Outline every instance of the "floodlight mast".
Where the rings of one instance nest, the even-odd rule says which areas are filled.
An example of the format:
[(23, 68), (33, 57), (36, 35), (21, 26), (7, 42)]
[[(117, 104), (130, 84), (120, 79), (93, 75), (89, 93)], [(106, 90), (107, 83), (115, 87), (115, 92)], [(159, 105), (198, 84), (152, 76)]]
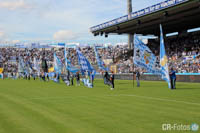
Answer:
[[(132, 0), (127, 0), (127, 6), (128, 18), (132, 17), (131, 16), (132, 10)], [(134, 35), (130, 34), (128, 36), (128, 45), (129, 49), (132, 49), (133, 47), (133, 36)]]

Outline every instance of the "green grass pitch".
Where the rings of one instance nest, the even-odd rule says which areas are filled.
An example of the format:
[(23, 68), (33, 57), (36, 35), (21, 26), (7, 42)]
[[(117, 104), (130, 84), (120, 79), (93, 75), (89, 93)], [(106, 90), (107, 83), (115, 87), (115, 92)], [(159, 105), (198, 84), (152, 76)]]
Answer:
[(200, 125), (200, 84), (196, 83), (177, 83), (177, 90), (171, 90), (167, 88), (167, 83), (163, 82), (153, 82), (143, 81), (140, 88), (133, 87), (133, 81), (116, 81), (116, 90), (111, 91), (108, 86), (104, 85), (102, 80), (95, 80), (95, 88), (87, 88), (83, 86), (77, 87), (75, 86), (71, 87), (67, 87), (64, 83), (58, 84), (51, 82), (47, 83), (47, 82), (19, 80), (10, 80), (0, 80), (0, 133), (156, 133), (167, 132), (174, 133), (178, 131), (162, 131), (162, 124), (182, 124), (189, 125), (193, 123), (196, 123)]

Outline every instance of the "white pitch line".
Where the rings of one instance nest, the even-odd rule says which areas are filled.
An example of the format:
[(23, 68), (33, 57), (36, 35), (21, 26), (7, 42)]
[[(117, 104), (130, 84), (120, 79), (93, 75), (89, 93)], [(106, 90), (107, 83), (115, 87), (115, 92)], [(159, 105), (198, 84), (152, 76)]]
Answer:
[[(169, 102), (173, 102), (187, 104), (200, 106), (200, 103), (195, 103), (183, 101), (166, 99), (152, 97), (142, 96), (131, 94), (121, 94), (117, 95), (111, 95), (97, 96), (100, 97), (114, 97), (121, 96), (136, 97), (146, 99), (161, 101)], [(66, 96), (64, 97), (40, 97), (30, 98), (28, 99), (37, 100), (52, 100), (67, 99), (82, 98), (88, 98), (91, 96), (72, 96), (74, 97), (70, 96)]]
[(75, 97), (70, 96), (66, 96), (64, 97), (40, 97), (30, 98), (28, 99), (35, 100), (51, 100), (64, 99), (71, 99), (79, 97), (83, 97), (84, 98), (88, 96), (73, 96)]
[(195, 103), (183, 101), (175, 100), (165, 99), (152, 97), (140, 96), (132, 94), (128, 95), (130, 94), (122, 94), (118, 95), (106, 95), (109, 96), (123, 96), (136, 97), (146, 99), (156, 100), (168, 102), (184, 103), (185, 104), (196, 105), (200, 106), (200, 103)]

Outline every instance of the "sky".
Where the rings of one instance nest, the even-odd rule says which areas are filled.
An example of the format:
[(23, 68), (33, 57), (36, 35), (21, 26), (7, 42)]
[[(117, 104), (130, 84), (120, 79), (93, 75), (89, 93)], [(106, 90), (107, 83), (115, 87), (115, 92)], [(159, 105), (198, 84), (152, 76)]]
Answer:
[[(114, 43), (127, 42), (127, 36), (112, 35), (107, 38), (103, 37), (95, 37), (90, 33), (89, 28), (91, 27), (105, 22), (122, 16), (127, 14), (127, 0), (0, 0), (0, 43), (9, 43), (32, 42), (46, 42), (50, 43), (62, 42), (69, 43), (73, 42), (82, 43)], [(133, 8), (133, 12), (155, 4), (165, 0), (132, 0)]]

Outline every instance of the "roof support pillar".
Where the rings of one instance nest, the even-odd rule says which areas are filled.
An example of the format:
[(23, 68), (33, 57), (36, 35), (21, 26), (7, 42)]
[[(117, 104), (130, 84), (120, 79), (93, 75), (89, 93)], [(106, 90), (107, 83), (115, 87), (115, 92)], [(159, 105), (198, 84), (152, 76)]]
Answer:
[[(127, 6), (128, 18), (132, 17), (131, 16), (132, 10), (132, 0), (127, 0)], [(132, 49), (133, 45), (133, 36), (134, 35), (130, 34), (128, 36), (128, 45), (129, 49)]]
[(133, 49), (133, 36), (134, 35), (130, 34), (128, 36), (128, 47), (129, 49)]

